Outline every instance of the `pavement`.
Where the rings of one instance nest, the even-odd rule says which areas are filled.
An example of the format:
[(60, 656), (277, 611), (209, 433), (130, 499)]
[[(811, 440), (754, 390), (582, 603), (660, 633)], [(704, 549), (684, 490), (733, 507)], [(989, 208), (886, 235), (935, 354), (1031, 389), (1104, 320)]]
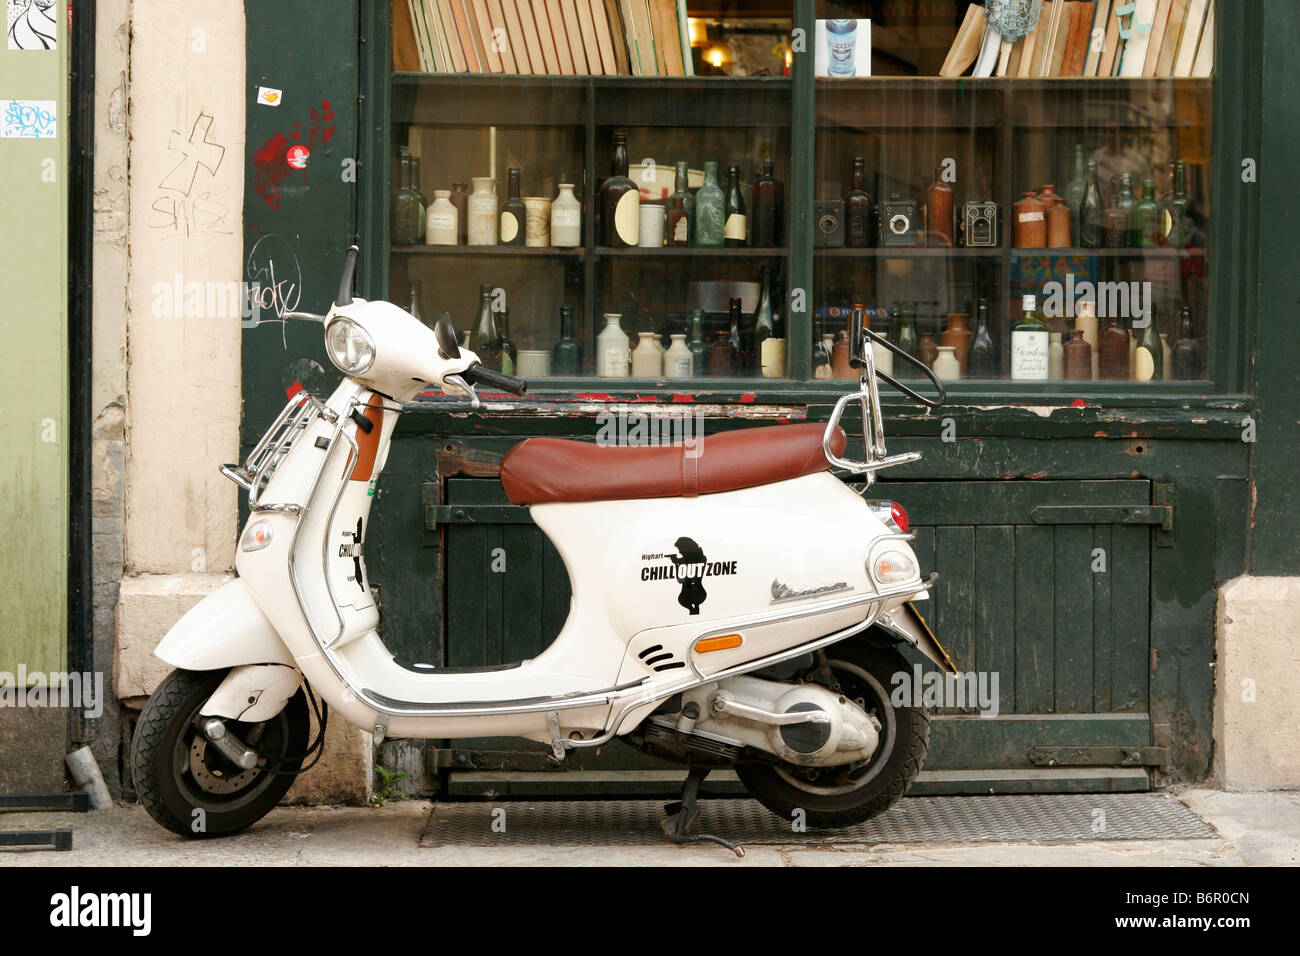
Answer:
[(1300, 865), (1300, 791), (1237, 793), (1203, 789), (1173, 790), (1173, 796), (1210, 824), (1218, 835), (1214, 838), (1091, 842), (901, 843), (769, 846), (749, 846), (743, 860), (716, 846), (513, 846), (505, 833), (499, 846), (419, 846), (432, 806), (427, 800), (407, 800), (376, 807), (280, 807), (243, 834), (215, 840), (187, 840), (159, 828), (137, 804), (84, 814), (58, 813), (6, 814), (0, 817), (0, 829), (74, 829), (74, 848), (69, 852), (23, 849), (0, 850), (0, 866), (357, 866), (683, 866), (1099, 866), (1209, 866)]

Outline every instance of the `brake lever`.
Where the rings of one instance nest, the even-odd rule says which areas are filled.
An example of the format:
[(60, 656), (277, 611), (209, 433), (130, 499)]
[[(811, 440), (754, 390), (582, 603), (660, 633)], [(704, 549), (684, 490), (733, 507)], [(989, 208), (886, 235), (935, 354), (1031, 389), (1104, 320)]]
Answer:
[(318, 323), (324, 323), (326, 316), (308, 312), (290, 311), (283, 314), (283, 319), (310, 321)]
[(481, 407), (481, 402), (473, 385), (469, 383), (459, 374), (454, 373), (443, 376), (444, 383), (450, 383), (458, 386), (469, 393), (471, 400), (471, 407), (476, 409)]

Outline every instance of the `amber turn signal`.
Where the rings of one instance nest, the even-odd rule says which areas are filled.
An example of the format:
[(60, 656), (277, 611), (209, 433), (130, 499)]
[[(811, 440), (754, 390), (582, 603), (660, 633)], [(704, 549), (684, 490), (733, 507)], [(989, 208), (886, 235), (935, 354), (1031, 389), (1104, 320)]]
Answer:
[(741, 635), (737, 634), (729, 634), (700, 640), (695, 646), (695, 652), (702, 653), (737, 648), (743, 643)]

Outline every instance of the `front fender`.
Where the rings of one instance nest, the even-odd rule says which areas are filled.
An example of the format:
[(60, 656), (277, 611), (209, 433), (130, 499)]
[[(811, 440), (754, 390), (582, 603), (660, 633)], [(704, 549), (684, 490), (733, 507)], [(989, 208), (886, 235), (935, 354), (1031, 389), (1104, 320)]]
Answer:
[(296, 668), (295, 661), (271, 624), (255, 603), (242, 579), (236, 578), (201, 600), (176, 622), (154, 651), (155, 655), (174, 667), (186, 670), (205, 671), (250, 664), (281, 664)]
[(877, 622), (874, 629), (886, 633), (894, 643), (906, 643), (912, 645), (941, 669), (957, 673), (957, 668), (912, 602), (908, 601), (882, 616)]

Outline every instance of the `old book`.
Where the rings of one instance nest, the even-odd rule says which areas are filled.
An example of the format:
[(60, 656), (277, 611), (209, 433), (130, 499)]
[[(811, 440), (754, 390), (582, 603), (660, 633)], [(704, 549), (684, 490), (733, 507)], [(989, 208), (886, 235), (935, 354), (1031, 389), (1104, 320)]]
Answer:
[(1095, 0), (1071, 3), (1072, 13), (1068, 38), (1060, 76), (1068, 77), (1082, 77), (1084, 70), (1096, 7)]
[(1191, 73), (1191, 77), (1206, 78), (1212, 76), (1214, 59), (1216, 4), (1215, 0), (1210, 0), (1195, 60)]
[(1022, 56), (1027, 37), (1023, 37), (1019, 40), (1015, 41), (1012, 45), (1011, 53), (1005, 68), (1000, 75), (1013, 77), (1018, 75), (1019, 64)]
[(1141, 77), (1151, 38), (1151, 33), (1159, 0), (1136, 0), (1136, 9), (1129, 15), (1128, 28), (1129, 36), (1125, 43), (1120, 70), (1120, 77), (1133, 78)]
[(575, 71), (569, 44), (559, 0), (545, 0), (544, 7), (550, 33), (554, 44), (559, 66), (559, 72), (564, 75), (573, 75)]
[(455, 20), (452, 13), (449, 0), (429, 0), (429, 7), (432, 11), (433, 17), (440, 25), (442, 34), (446, 43), (448, 55), (448, 72), (466, 72), (467, 66), (461, 46)]
[(1165, 39), (1171, 10), (1172, 0), (1159, 0), (1152, 28), (1142, 75), (1149, 78), (1155, 76), (1157, 67)]
[(975, 63), (982, 45), (986, 26), (983, 7), (973, 4), (966, 9), (965, 15), (938, 75), (945, 77), (954, 77), (961, 76)]
[(633, 75), (633, 68), (626, 30), (623, 22), (618, 0), (603, 0), (602, 5), (605, 12), (613, 47), (617, 67), (619, 75)]
[(436, 37), (431, 25), (427, 20), (421, 0), (412, 0), (411, 11), (415, 27), (418, 46), (420, 50), (423, 69), (430, 72), (440, 72), (439, 52), (436, 46)]
[(1168, 77), (1172, 75), (1174, 62), (1185, 23), (1189, 0), (1173, 0), (1160, 57), (1157, 63), (1155, 77)]
[(1039, 34), (1044, 28), (1051, 15), (1052, 0), (1044, 0), (1039, 20), (1034, 29), (1028, 33), (1024, 39), (1024, 45), (1016, 74), (1019, 77), (1029, 77), (1037, 75), (1034, 68), (1037, 61), (1038, 43)]
[(391, 12), (393, 45), (392, 49), (393, 67), (394, 71), (411, 72), (425, 70), (420, 53), (412, 19), (410, 6), (411, 0), (392, 0)]
[[(1057, 0), (1052, 5), (1050, 13), (1043, 30), (1039, 33), (1036, 55), (1036, 64), (1033, 76), (1042, 77), (1050, 75), (1051, 60), (1057, 31), (1062, 12), (1067, 5), (1066, 0)], [(1040, 17), (1040, 26), (1048, 12), (1045, 4), (1043, 13)]]
[(1098, 65), (1096, 75), (1100, 77), (1109, 77), (1113, 75), (1120, 47), (1119, 26), (1115, 10), (1124, 0), (1113, 0), (1105, 25), (1105, 35), (1102, 52)]
[(1069, 38), (1070, 26), (1073, 21), (1074, 12), (1078, 7), (1078, 2), (1067, 2), (1060, 4), (1060, 15), (1054, 29), (1054, 35), (1050, 43), (1050, 59), (1047, 64), (1047, 71), (1044, 75), (1050, 77), (1059, 77), (1063, 66), (1065, 50)]
[(491, 37), (493, 49), (500, 56), (503, 72), (509, 74), (515, 74), (528, 71), (520, 71), (517, 66), (512, 39), (510, 35), (502, 6), (501, 0), (486, 0), (491, 27)]
[(603, 72), (608, 75), (618, 75), (620, 71), (615, 46), (616, 39), (610, 28), (604, 0), (588, 0), (601, 60)]
[(530, 74), (543, 72), (544, 68), (539, 62), (538, 68), (534, 70), (531, 60), (531, 55), (524, 30), (518, 14), (518, 10), (514, 0), (500, 0), (510, 44), (514, 57), (517, 70), (520, 74)]
[(1006, 77), (1015, 43), (1008, 40), (1001, 40), (1000, 45), (998, 60), (995, 71), (995, 75), (999, 77)]
[(455, 59), (453, 55), (452, 44), (456, 41), (454, 21), (449, 24), (443, 21), (437, 0), (421, 0), (424, 9), (426, 22), (433, 28), (433, 37), (439, 52), (440, 67), (441, 72), (456, 72)]
[(493, 37), (493, 27), (487, 6), (486, 0), (472, 0), (472, 4), (467, 4), (467, 11), (470, 15), (475, 27), (475, 35), (481, 63), (485, 65), (484, 72), (499, 73), (504, 72), (501, 56), (497, 48), (500, 44)]
[(519, 22), (524, 44), (527, 51), (533, 74), (546, 75), (549, 71), (543, 53), (535, 22), (528, 0), (502, 0), (507, 5), (513, 5)]
[(584, 48), (588, 72), (594, 75), (601, 75), (605, 73), (602, 64), (597, 35), (594, 23), (590, 0), (576, 0), (575, 6), (579, 25), (579, 32)]
[(676, 12), (675, 0), (651, 0), (657, 49), (662, 51), (662, 57), (667, 75), (680, 77), (685, 75)]
[(686, 0), (676, 0), (675, 7), (678, 28), (679, 40), (683, 58), (684, 74), (689, 77), (695, 76), (694, 65), (692, 56)]
[(484, 67), (480, 60), (466, 7), (467, 0), (448, 0), (451, 8), (462, 53), (466, 63), (466, 70), (471, 73), (477, 73), (484, 72)]
[(1200, 38), (1203, 31), (1209, 0), (1190, 0), (1183, 33), (1180, 39), (1178, 52), (1176, 56), (1172, 75), (1176, 77), (1191, 77)]
[(619, 5), (628, 40), (629, 52), (632, 58), (634, 75), (641, 76), (656, 76), (658, 72), (653, 49), (653, 39), (651, 34), (643, 0), (620, 0)]
[(546, 0), (528, 0), (537, 32), (548, 74), (553, 75), (560, 75), (562, 71), (558, 53), (558, 49), (550, 27), (546, 9)]
[(1095, 77), (1102, 52), (1104, 37), (1106, 16), (1110, 5), (1110, 0), (1098, 0), (1088, 33), (1087, 48), (1084, 65), (1081, 75), (1085, 77)]
[(650, 0), (633, 0), (638, 29), (638, 41), (641, 46), (643, 64), (648, 62), (653, 64), (652, 75), (666, 76), (666, 68), (655, 32), (654, 21)]
[(579, 26), (574, 0), (558, 0), (559, 6), (575, 74), (584, 75), (589, 73), (586, 61), (585, 49), (580, 35)]

